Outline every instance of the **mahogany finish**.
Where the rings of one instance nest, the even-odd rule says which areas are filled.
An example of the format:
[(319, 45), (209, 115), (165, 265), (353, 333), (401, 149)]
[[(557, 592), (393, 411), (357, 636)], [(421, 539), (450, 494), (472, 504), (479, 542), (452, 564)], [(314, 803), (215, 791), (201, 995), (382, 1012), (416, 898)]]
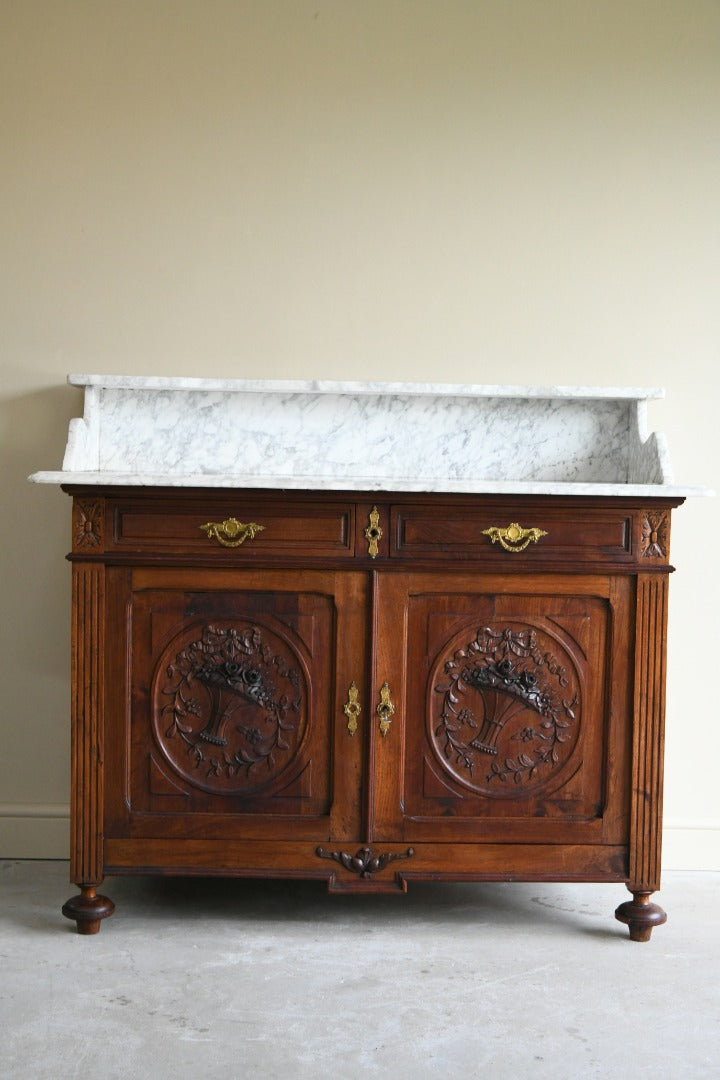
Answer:
[[(82, 891), (62, 908), (83, 933), (95, 933), (114, 905), (96, 892), (106, 872), (322, 878), (333, 892), (404, 891), (411, 880), (581, 880), (625, 882), (634, 897), (615, 912), (635, 940), (646, 940), (666, 914), (648, 898), (659, 888), (665, 660), (670, 513), (681, 499), (475, 496), (73, 487), (73, 542), (72, 879)], [(545, 534), (517, 552), (491, 542), (486, 530), (516, 522)], [(226, 546), (202, 526), (229, 522)], [(242, 541), (241, 523), (254, 523)]]

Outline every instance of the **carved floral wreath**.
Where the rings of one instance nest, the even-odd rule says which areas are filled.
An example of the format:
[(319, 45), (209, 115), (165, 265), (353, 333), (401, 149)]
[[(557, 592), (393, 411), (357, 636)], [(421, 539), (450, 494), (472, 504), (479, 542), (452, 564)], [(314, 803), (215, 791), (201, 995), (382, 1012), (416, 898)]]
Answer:
[[(269, 771), (276, 767), (276, 753), (291, 750), (286, 733), (296, 730), (296, 725), (291, 714), (300, 712), (299, 673), (265, 643), (257, 626), (242, 629), (205, 626), (200, 638), (190, 643), (166, 669), (167, 681), (160, 692), (172, 699), (160, 711), (172, 719), (164, 734), (167, 740), (179, 738), (186, 743), (195, 769), (204, 771), (206, 777), (243, 775), (248, 778), (263, 762)], [(261, 710), (257, 725), (236, 724), (230, 741), (225, 734), (235, 709), (244, 702)], [(210, 713), (203, 727), (198, 731), (197, 719), (208, 714), (195, 695), (196, 685), (204, 687), (210, 700)], [(274, 684), (276, 678), (286, 682), (293, 696), (278, 692)]]
[[(576, 721), (578, 701), (577, 690), (566, 700), (561, 691), (571, 686), (567, 671), (551, 653), (539, 649), (536, 632), (529, 629), (516, 632), (508, 627), (498, 631), (487, 627), (479, 629), (475, 638), (443, 665), (447, 679), (435, 685), (434, 690), (443, 695), (443, 705), (435, 736), (446, 759), (473, 775), (479, 753), (493, 757), (498, 755), (497, 739), (507, 721), (524, 710), (535, 712), (539, 718), (536, 724), (526, 726), (509, 737), (523, 746), (518, 754), (490, 762), (486, 783), (504, 783), (511, 777), (517, 785), (531, 781), (560, 762), (560, 746), (571, 739), (570, 729)], [(461, 703), (471, 687), (480, 692), (485, 708), (484, 715), (479, 722), (472, 710)], [(557, 685), (553, 689), (549, 679), (538, 678), (537, 669), (544, 669)], [(463, 729), (479, 732), (470, 740), (463, 738)]]

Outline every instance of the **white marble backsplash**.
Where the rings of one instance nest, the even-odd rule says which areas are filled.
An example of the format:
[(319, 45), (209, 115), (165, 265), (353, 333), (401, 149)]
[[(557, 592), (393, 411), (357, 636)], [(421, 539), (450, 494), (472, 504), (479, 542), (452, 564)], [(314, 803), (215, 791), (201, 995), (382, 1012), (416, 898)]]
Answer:
[(70, 376), (71, 383), (85, 386), (85, 417), (71, 422), (62, 472), (34, 474), (37, 482), (218, 486), (274, 486), (384, 490), (581, 492), (629, 494), (651, 485), (655, 494), (670, 493), (669, 465), (662, 437), (645, 432), (646, 400), (662, 393), (656, 390), (549, 387), (455, 386), (421, 384), (321, 383), (88, 376)]

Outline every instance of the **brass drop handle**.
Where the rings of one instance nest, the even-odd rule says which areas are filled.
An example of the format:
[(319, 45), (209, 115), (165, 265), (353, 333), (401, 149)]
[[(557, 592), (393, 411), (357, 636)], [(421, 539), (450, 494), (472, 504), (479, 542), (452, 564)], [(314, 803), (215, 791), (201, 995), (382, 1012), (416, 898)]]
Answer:
[(232, 516), (221, 523), (211, 522), (198, 526), (201, 530), (205, 531), (209, 539), (216, 539), (222, 546), (232, 548), (240, 546), (247, 539), (253, 539), (257, 533), (264, 530), (265, 526), (253, 522), (245, 523), (241, 522)]
[(390, 729), (392, 718), (395, 712), (395, 706), (392, 702), (390, 696), (390, 689), (388, 683), (384, 682), (380, 690), (380, 701), (376, 709), (376, 713), (380, 721), (379, 725), (381, 736), (386, 737)]
[(358, 718), (361, 711), (362, 711), (358, 696), (358, 688), (353, 680), (348, 690), (348, 699), (343, 707), (343, 711), (348, 720), (347, 725), (348, 732), (352, 737), (356, 734), (358, 727)]
[(491, 526), (483, 531), (483, 535), (489, 536), (493, 544), (499, 541), (502, 547), (509, 552), (519, 552), (524, 550), (531, 541), (537, 543), (540, 538), (549, 534), (545, 531), (538, 528), (525, 529), (516, 522), (512, 522), (506, 527)]

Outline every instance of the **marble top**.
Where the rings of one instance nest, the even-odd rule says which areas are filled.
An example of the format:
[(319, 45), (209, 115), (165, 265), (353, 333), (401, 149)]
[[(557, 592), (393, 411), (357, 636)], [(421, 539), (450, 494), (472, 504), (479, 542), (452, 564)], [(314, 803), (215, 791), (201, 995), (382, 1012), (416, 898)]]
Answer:
[(69, 374), (67, 378), (68, 385), (102, 387), (107, 389), (212, 391), (252, 393), (331, 394), (375, 395), (491, 397), (524, 398), (549, 398), (560, 397), (626, 399), (644, 400), (662, 398), (666, 395), (663, 388), (568, 386), (539, 386), (488, 384), (456, 384), (409, 382), (318, 380), (283, 380), (116, 375)]
[(300, 489), (439, 491), (472, 493), (676, 496), (705, 493), (703, 488), (674, 485), (663, 435), (646, 431), (646, 402), (664, 395), (660, 389), (500, 385), (211, 379), (91, 375), (70, 375), (69, 384), (85, 387), (84, 416), (71, 421), (62, 470), (34, 473), (33, 482), (113, 486), (262, 487)]

